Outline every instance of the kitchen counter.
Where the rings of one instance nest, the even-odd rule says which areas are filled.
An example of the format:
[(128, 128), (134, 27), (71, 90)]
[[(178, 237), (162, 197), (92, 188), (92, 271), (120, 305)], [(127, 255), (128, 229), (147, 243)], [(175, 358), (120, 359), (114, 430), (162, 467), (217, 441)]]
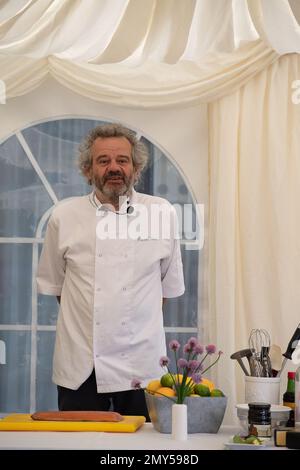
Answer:
[[(146, 423), (134, 433), (83, 432), (42, 432), (0, 431), (0, 450), (126, 450), (167, 450), (171, 449), (178, 450), (223, 450), (225, 443), (229, 441), (231, 436), (235, 434), (240, 430), (236, 427), (228, 426), (222, 426), (217, 434), (189, 434), (187, 441), (177, 441), (173, 440), (170, 434), (163, 434), (156, 431), (153, 427), (151, 423)], [(280, 449), (273, 446), (272, 449)]]

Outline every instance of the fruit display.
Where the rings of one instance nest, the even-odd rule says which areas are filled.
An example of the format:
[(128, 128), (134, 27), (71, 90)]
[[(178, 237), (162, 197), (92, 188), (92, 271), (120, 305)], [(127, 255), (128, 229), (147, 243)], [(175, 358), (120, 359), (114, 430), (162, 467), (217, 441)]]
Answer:
[[(190, 337), (183, 346), (175, 339), (169, 341), (169, 350), (175, 355), (175, 362), (176, 370), (174, 374), (170, 369), (171, 359), (167, 356), (161, 356), (159, 360), (159, 365), (167, 372), (161, 376), (160, 380), (151, 380), (146, 388), (147, 392), (152, 395), (169, 397), (171, 401), (177, 404), (183, 404), (187, 397), (219, 397), (226, 398), (221, 390), (216, 388), (212, 381), (204, 377), (205, 373), (215, 365), (217, 364), (222, 354), (221, 350), (217, 351), (216, 345), (210, 344), (205, 346), (201, 345), (196, 337)], [(142, 382), (140, 378), (133, 377), (131, 383), (132, 388), (138, 390), (142, 388)]]
[[(183, 374), (176, 374), (166, 373), (159, 379), (153, 380), (149, 382), (146, 388), (146, 391), (151, 394), (158, 396), (164, 396), (171, 397), (176, 396), (176, 391), (175, 382), (180, 384), (183, 378)], [(225, 397), (224, 393), (220, 389), (216, 388), (214, 383), (210, 380), (206, 378), (202, 378), (201, 382), (197, 384), (193, 382), (192, 378), (188, 376), (187, 382), (190, 386), (190, 391), (188, 396), (197, 398), (202, 397)]]

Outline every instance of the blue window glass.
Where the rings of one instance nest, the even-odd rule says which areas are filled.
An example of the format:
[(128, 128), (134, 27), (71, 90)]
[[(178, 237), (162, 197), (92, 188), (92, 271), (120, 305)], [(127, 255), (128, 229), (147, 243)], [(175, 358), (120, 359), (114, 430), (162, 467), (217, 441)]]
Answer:
[(29, 412), (30, 408), (30, 373), (31, 351), (31, 335), (30, 331), (19, 331), (0, 331), (0, 338), (5, 346), (6, 352), (5, 354), (6, 364), (0, 364), (0, 401), (1, 407), (0, 411), (4, 413), (19, 412)]

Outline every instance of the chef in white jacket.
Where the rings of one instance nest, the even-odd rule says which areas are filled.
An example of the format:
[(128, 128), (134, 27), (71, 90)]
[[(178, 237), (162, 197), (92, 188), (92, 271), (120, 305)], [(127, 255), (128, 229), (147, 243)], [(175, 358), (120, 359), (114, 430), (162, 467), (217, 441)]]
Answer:
[(130, 130), (118, 124), (109, 124), (92, 129), (80, 147), (80, 169), (94, 189), (91, 194), (62, 201), (54, 209), (49, 221), (39, 265), (37, 279), (38, 289), (41, 294), (57, 296), (60, 303), (53, 363), (53, 381), (58, 387), (58, 405), (60, 410), (113, 410), (125, 415), (144, 415), (149, 420), (143, 390), (132, 390), (131, 382), (133, 378), (141, 380), (143, 388), (150, 381), (163, 375), (158, 359), (166, 353), (162, 308), (163, 298), (177, 297), (184, 293), (184, 282), (176, 215), (172, 206), (164, 199), (135, 192), (133, 188), (147, 162), (146, 148)]

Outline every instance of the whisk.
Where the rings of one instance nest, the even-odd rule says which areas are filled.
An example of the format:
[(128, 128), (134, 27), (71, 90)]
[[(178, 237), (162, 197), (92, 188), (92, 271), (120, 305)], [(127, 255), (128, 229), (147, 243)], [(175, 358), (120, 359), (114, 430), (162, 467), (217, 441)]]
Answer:
[(251, 376), (272, 377), (272, 369), (270, 359), (268, 354), (271, 342), (270, 336), (267, 330), (263, 329), (252, 329), (250, 333), (249, 340), (249, 346), (252, 352), (252, 357), (250, 357), (250, 364)]

